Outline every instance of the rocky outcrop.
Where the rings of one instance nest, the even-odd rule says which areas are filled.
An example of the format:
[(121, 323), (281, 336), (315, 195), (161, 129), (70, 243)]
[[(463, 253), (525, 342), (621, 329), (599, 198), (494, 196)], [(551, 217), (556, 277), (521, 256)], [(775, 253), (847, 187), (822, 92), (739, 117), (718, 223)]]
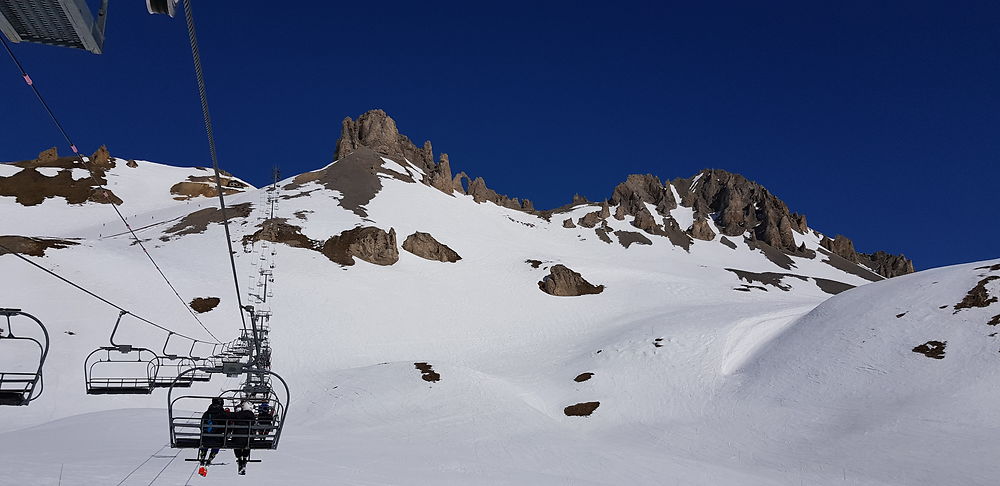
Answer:
[(550, 274), (544, 277), (544, 279), (538, 283), (539, 288), (545, 293), (556, 296), (577, 296), (602, 293), (604, 289), (603, 285), (593, 285), (584, 279), (581, 274), (574, 271), (561, 264), (557, 264), (550, 268)]
[(635, 212), (633, 221), (631, 222), (632, 226), (640, 229), (650, 234), (663, 236), (665, 233), (663, 229), (658, 225), (647, 207), (642, 205)]
[(415, 255), (428, 260), (453, 263), (461, 259), (458, 253), (447, 246), (439, 242), (431, 235), (427, 233), (415, 232), (407, 237), (402, 244), (403, 249)]
[(716, 237), (716, 233), (712, 229), (705, 216), (702, 215), (694, 221), (692, 225), (687, 232), (693, 238), (705, 241), (711, 241)]
[(272, 218), (266, 220), (259, 225), (261, 229), (252, 234), (244, 236), (242, 242), (245, 247), (252, 244), (254, 242), (262, 240), (277, 243), (281, 243), (293, 247), (317, 250), (320, 248), (319, 242), (313, 240), (301, 233), (301, 227), (289, 224), (285, 218)]
[[(534, 211), (533, 204), (528, 200), (520, 200), (497, 193), (488, 187), (482, 178), (470, 179), (463, 171), (453, 177), (451, 166), (447, 154), (441, 154), (439, 161), (435, 164), (432, 143), (426, 140), (422, 147), (418, 147), (407, 137), (399, 132), (396, 122), (382, 110), (375, 109), (362, 114), (356, 121), (347, 116), (342, 122), (341, 134), (336, 144), (335, 160), (341, 161), (362, 148), (366, 148), (403, 165), (407, 160), (424, 173), (423, 183), (436, 188), (449, 195), (455, 192), (472, 194), (475, 200), (480, 203), (489, 201), (501, 206), (522, 211)], [(469, 187), (467, 191), (463, 186), (463, 178)]]
[(393, 228), (387, 232), (375, 227), (358, 227), (344, 231), (340, 235), (329, 238), (322, 247), (321, 252), (336, 263), (347, 266), (355, 264), (354, 257), (379, 265), (391, 265), (397, 262), (399, 257), (395, 232)]
[(219, 297), (196, 297), (189, 304), (192, 310), (198, 313), (203, 313), (208, 312), (216, 308), (221, 301)]
[(627, 177), (626, 181), (621, 183), (615, 188), (609, 201), (610, 205), (618, 205), (623, 208), (624, 214), (635, 216), (645, 207), (645, 202), (654, 205), (656, 210), (659, 214), (664, 215), (670, 210), (677, 207), (677, 203), (668, 184), (664, 185), (657, 176), (649, 174), (642, 175), (632, 174)]
[(905, 257), (905, 255), (893, 255), (882, 251), (878, 251), (870, 254), (859, 253), (859, 261), (877, 273), (888, 278), (913, 273), (915, 271), (912, 260)]
[(820, 245), (835, 254), (853, 263), (859, 263), (858, 255), (855, 249), (852, 241), (848, 238), (838, 234), (833, 240), (825, 236), (820, 242)]
[(795, 252), (797, 246), (791, 231), (804, 231), (805, 218), (790, 211), (785, 203), (773, 195), (762, 186), (743, 177), (723, 170), (708, 169), (702, 171), (692, 179), (675, 179), (674, 184), (681, 198), (681, 204), (693, 208), (697, 216), (707, 216), (713, 212), (716, 216), (716, 224), (722, 234), (729, 236), (739, 236), (749, 231), (753, 233), (755, 238), (779, 249)]
[(573, 223), (572, 218), (568, 218), (563, 221), (562, 226), (565, 228), (574, 228), (577, 226)]

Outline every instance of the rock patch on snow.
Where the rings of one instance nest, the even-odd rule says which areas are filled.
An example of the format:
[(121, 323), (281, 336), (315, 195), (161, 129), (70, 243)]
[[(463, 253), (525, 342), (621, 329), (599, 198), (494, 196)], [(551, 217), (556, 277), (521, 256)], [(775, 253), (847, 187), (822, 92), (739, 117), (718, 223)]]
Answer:
[(574, 380), (576, 382), (583, 382), (587, 381), (593, 377), (595, 373), (589, 372), (584, 372), (575, 377)]
[(913, 348), (912, 351), (916, 353), (923, 354), (929, 358), (938, 359), (943, 359), (945, 356), (945, 350), (947, 341), (936, 341), (932, 340)]
[[(646, 245), (652, 245), (652, 241), (647, 237), (640, 233), (631, 231), (615, 231), (614, 234), (618, 239), (619, 243), (626, 248), (633, 244)], [(601, 237), (601, 233), (599, 231), (597, 236)]]
[(994, 280), (1000, 280), (1000, 276), (987, 276), (978, 282), (973, 288), (969, 290), (967, 294), (962, 301), (954, 305), (955, 313), (963, 309), (968, 309), (976, 307), (986, 307), (998, 301), (998, 296), (989, 296), (989, 292), (986, 288), (986, 284)]
[(192, 310), (199, 313), (204, 313), (212, 310), (217, 307), (221, 300), (217, 297), (196, 297), (189, 304)]
[(440, 374), (433, 370), (433, 366), (425, 362), (417, 362), (413, 364), (421, 373), (421, 377), (424, 381), (433, 382), (438, 382), (441, 378)]
[(7, 236), (0, 236), (0, 245), (10, 250), (9, 252), (0, 247), (0, 255), (11, 253), (40, 257), (44, 256), (45, 251), (49, 249), (61, 249), (69, 246), (78, 245), (78, 243), (71, 241), (56, 239), (27, 237), (21, 236), (5, 235)]
[(324, 243), (321, 252), (334, 262), (346, 266), (355, 265), (354, 256), (372, 264), (387, 266), (396, 263), (399, 257), (396, 240), (396, 233), (391, 227), (388, 232), (376, 227), (366, 227), (362, 226), (347, 230), (336, 236), (331, 237)]
[(589, 416), (600, 406), (600, 402), (595, 401), (593, 402), (584, 402), (575, 404), (564, 408), (564, 414), (567, 416)]
[[(209, 207), (191, 213), (185, 216), (177, 223), (164, 231), (166, 234), (160, 237), (160, 241), (168, 241), (177, 237), (186, 235), (204, 233), (207, 229), (209, 224), (216, 223), (221, 223), (224, 221), (222, 209), (214, 207)], [(248, 202), (227, 207), (226, 212), (226, 219), (245, 218), (249, 216), (252, 210), (252, 204)]]
[(602, 293), (604, 289), (603, 285), (594, 285), (585, 280), (580, 273), (576, 272), (561, 264), (557, 264), (550, 268), (550, 274), (544, 277), (543, 280), (538, 282), (539, 288), (546, 293), (555, 296), (578, 296)]
[(415, 255), (428, 260), (452, 263), (462, 259), (460, 255), (449, 247), (439, 242), (429, 233), (415, 232), (407, 237), (402, 244), (403, 249)]

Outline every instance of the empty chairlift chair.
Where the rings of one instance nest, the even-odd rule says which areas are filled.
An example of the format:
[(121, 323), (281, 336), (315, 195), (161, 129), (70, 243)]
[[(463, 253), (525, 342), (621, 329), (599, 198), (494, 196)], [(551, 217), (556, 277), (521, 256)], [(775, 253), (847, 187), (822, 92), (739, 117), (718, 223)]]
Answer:
[(89, 354), (84, 363), (86, 394), (94, 395), (150, 394), (153, 390), (153, 379), (157, 375), (156, 362), (157, 354), (151, 349), (115, 343), (114, 338), (125, 312), (121, 312), (110, 338), (110, 346), (100, 347)]
[[(42, 370), (49, 348), (49, 337), (46, 329), (40, 320), (29, 314), (22, 312), (18, 309), (0, 308), (0, 316), (3, 320), (0, 324), (0, 384), (0, 406), (25, 406), (40, 396), (43, 390)], [(12, 327), (12, 322), (18, 322), (20, 326)], [(23, 321), (27, 326), (22, 328), (19, 321)], [(34, 332), (29, 332), (28, 327), (33, 328)], [(27, 319), (16, 319), (21, 316)]]
[[(168, 407), (171, 447), (181, 449), (196, 449), (202, 447), (203, 442), (222, 449), (244, 448), (270, 450), (277, 448), (287, 413), (287, 407), (289, 396), (287, 385), (281, 377), (269, 370), (243, 369), (243, 376), (256, 375), (255, 380), (262, 381), (266, 379), (279, 386), (279, 391), (272, 388), (265, 394), (251, 396), (246, 394), (243, 389), (226, 391), (216, 396), (197, 396), (193, 395), (175, 396), (175, 387), (171, 388), (168, 394)], [(254, 421), (239, 421), (230, 420), (218, 427), (215, 423), (210, 429), (202, 423), (202, 414), (215, 398), (222, 398), (226, 407), (234, 410), (242, 402), (249, 402), (253, 406), (255, 417)], [(208, 369), (207, 372), (222, 372), (218, 369)], [(182, 411), (196, 411), (191, 413)]]
[[(153, 388), (165, 388), (173, 386), (180, 387), (190, 387), (196, 377), (195, 372), (184, 374), (185, 371), (197, 369), (197, 365), (193, 359), (186, 357), (171, 355), (169, 356), (157, 356), (150, 361), (149, 366), (149, 376), (151, 376), (151, 384)], [(199, 376), (208, 374), (203, 372)]]

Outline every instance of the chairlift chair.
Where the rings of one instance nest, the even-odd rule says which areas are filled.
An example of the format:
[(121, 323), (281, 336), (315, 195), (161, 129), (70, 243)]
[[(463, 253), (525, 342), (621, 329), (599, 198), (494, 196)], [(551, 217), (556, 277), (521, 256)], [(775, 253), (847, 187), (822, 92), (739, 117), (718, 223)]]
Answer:
[(81, 49), (96, 54), (101, 54), (103, 49), (105, 26), (108, 9), (108, 0), (102, 0), (95, 20), (86, 0), (0, 0), (0, 31), (12, 42), (29, 42)]
[[(211, 446), (225, 449), (242, 448), (272, 450), (277, 448), (287, 412), (287, 407), (290, 398), (287, 384), (280, 376), (270, 371), (246, 368), (242, 371), (245, 376), (253, 375), (274, 377), (284, 392), (280, 394), (272, 388), (268, 394), (259, 396), (249, 396), (242, 390), (228, 390), (217, 396), (186, 395), (174, 397), (175, 387), (171, 387), (168, 393), (168, 411), (171, 447), (181, 449), (195, 449), (203, 447), (203, 441), (207, 440)], [(265, 402), (273, 413), (272, 419), (241, 422), (234, 420), (227, 420), (213, 431), (205, 431), (201, 416), (214, 398), (222, 398), (227, 405), (234, 408), (244, 401), (250, 402), (258, 412)], [(189, 416), (182, 416), (182, 410), (195, 412)], [(219, 372), (215, 369), (205, 369), (206, 372)], [(183, 375), (194, 370), (187, 370), (177, 380), (183, 379)]]
[(184, 379), (179, 379), (185, 370), (198, 369), (195, 361), (187, 357), (172, 355), (167, 356), (157, 356), (149, 363), (150, 369), (151, 383), (154, 388), (165, 388), (173, 386), (182, 387), (191, 387), (196, 375), (195, 373), (186, 374)]
[(110, 346), (99, 347), (88, 355), (84, 363), (86, 394), (93, 395), (150, 394), (153, 390), (153, 379), (157, 373), (155, 359), (158, 354), (147, 348), (115, 343), (115, 336), (126, 311), (121, 311), (109, 339)]
[[(32, 343), (38, 347), (38, 366), (34, 371), (17, 371), (11, 372), (0, 370), (0, 406), (25, 406), (40, 397), (44, 388), (42, 372), (49, 348), (49, 339), (47, 330), (40, 320), (29, 314), (18, 309), (6, 308), (0, 308), (0, 316), (4, 316), (6, 321), (6, 329), (0, 328), (0, 354), (10, 344), (17, 342)], [(15, 332), (11, 325), (11, 317), (25, 316), (42, 330), (41, 336), (22, 335)], [(27, 370), (31, 368), (22, 368)]]

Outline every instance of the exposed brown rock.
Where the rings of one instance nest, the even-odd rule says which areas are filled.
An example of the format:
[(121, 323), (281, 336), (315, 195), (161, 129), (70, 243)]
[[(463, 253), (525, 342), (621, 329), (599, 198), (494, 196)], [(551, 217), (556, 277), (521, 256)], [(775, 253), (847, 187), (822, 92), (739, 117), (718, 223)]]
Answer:
[(800, 275), (784, 273), (764, 272), (753, 272), (729, 268), (724, 269), (735, 274), (741, 281), (745, 281), (749, 283), (760, 283), (763, 285), (770, 285), (785, 291), (791, 290), (791, 286), (782, 282), (783, 278), (790, 277), (805, 281), (810, 277)]
[(607, 217), (601, 217), (602, 211), (594, 211), (586, 214), (578, 220), (579, 225), (588, 228), (593, 228), (601, 221)]
[(440, 374), (433, 370), (433, 367), (429, 364), (425, 362), (418, 362), (414, 364), (415, 368), (421, 372), (421, 377), (424, 381), (433, 382), (438, 382), (441, 378)]
[(568, 218), (563, 221), (562, 226), (565, 228), (575, 228), (576, 226), (573, 222), (571, 218)]
[(573, 198), (572, 199), (572, 204), (574, 205), (585, 204), (589, 203), (589, 201), (586, 197), (579, 194), (574, 194)]
[(665, 236), (664, 229), (659, 226), (648, 209), (648, 208), (643, 205), (635, 212), (631, 225), (644, 231), (649, 234)]
[(670, 210), (676, 208), (677, 204), (669, 187), (669, 183), (664, 185), (657, 176), (649, 174), (642, 175), (632, 174), (627, 177), (626, 181), (616, 186), (609, 201), (611, 205), (618, 205), (622, 207), (625, 214), (636, 216), (641, 209), (645, 209), (645, 203), (649, 203), (655, 206), (656, 210), (659, 214), (664, 215)]
[(544, 279), (538, 283), (539, 288), (545, 293), (556, 296), (577, 296), (602, 293), (604, 289), (603, 285), (592, 285), (583, 278), (581, 274), (574, 271), (561, 264), (557, 264), (550, 268), (550, 274), (544, 277)]
[(705, 241), (711, 241), (716, 237), (716, 233), (711, 228), (706, 218), (703, 216), (696, 219), (688, 230), (688, 232), (693, 238)]
[[(23, 169), (9, 177), (0, 177), (0, 196), (8, 196), (15, 197), (15, 201), (25, 206), (41, 204), (46, 198), (64, 198), (68, 204), (81, 204), (87, 202), (121, 205), (123, 201), (111, 191), (100, 187), (107, 183), (105, 172), (109, 164), (113, 167), (113, 162), (100, 166), (94, 165), (88, 166), (81, 157), (58, 157), (57, 151), (53, 148), (42, 152), (38, 159), (15, 162), (10, 164)], [(42, 167), (63, 169), (53, 176), (46, 176), (36, 170)], [(72, 169), (88, 170), (92, 176), (86, 176), (80, 179), (73, 179)]]
[(856, 286), (833, 280), (816, 277), (812, 277), (812, 278), (820, 289), (825, 292), (830, 294), (835, 295), (853, 288)]
[(340, 235), (331, 237), (324, 243), (321, 252), (336, 263), (347, 266), (354, 265), (354, 257), (379, 265), (392, 265), (398, 261), (398, 251), (396, 243), (396, 235), (394, 229), (390, 229), (388, 233), (376, 227), (358, 227), (344, 231)]
[(427, 233), (415, 232), (407, 237), (402, 244), (403, 249), (415, 255), (428, 260), (453, 263), (462, 259), (454, 250), (439, 242), (431, 235)]
[(529, 259), (524, 262), (532, 266), (532, 268), (539, 268), (540, 266), (543, 262), (539, 260), (531, 259)]
[[(447, 154), (441, 153), (437, 166), (433, 169), (429, 175), (429, 184), (432, 186), (449, 195), (453, 193), (453, 182), (449, 159)], [(430, 142), (425, 142), (425, 150), (430, 150)]]
[(723, 235), (720, 239), (720, 243), (734, 250), (737, 249), (737, 245), (733, 242), (724, 236)]
[(945, 356), (945, 350), (947, 341), (933, 341), (933, 340), (912, 348), (913, 352), (922, 354), (930, 358), (937, 359), (943, 359)]
[(858, 258), (860, 262), (886, 278), (890, 278), (907, 274), (914, 273), (915, 270), (912, 261), (903, 255), (893, 255), (880, 250), (871, 254), (859, 253)]
[[(170, 193), (174, 195), (174, 200), (186, 200), (198, 197), (217, 197), (218, 193), (214, 181), (210, 182), (196, 182), (188, 180), (180, 182), (173, 185), (170, 189)], [(229, 195), (241, 192), (239, 189), (223, 187), (223, 194)], [(232, 179), (227, 180), (244, 186), (238, 181)], [(196, 179), (193, 175), (189, 179)]]
[[(164, 231), (165, 235), (159, 238), (163, 241), (168, 241), (173, 238), (191, 234), (202, 233), (207, 230), (209, 224), (214, 223), (222, 223), (224, 220), (221, 209), (213, 207), (209, 207), (191, 213), (182, 218), (179, 222)], [(252, 210), (252, 204), (248, 202), (227, 207), (226, 215), (229, 220), (248, 217)]]
[(136, 161), (132, 159), (128, 159), (126, 163), (126, 166), (132, 168), (137, 168), (138, 166), (137, 162)]
[(252, 234), (243, 236), (242, 242), (244, 246), (261, 240), (285, 244), (292, 247), (311, 249), (319, 251), (320, 243), (309, 238), (301, 233), (301, 227), (289, 224), (286, 218), (272, 218), (264, 221), (258, 225), (261, 229)]
[(608, 234), (610, 231), (610, 227), (608, 227), (606, 223), (599, 228), (595, 228), (595, 232), (599, 239), (604, 242), (609, 244), (614, 243)]
[(988, 291), (985, 286), (990, 282), (994, 280), (1000, 280), (1000, 276), (988, 276), (979, 281), (973, 288), (969, 290), (966, 296), (964, 296), (963, 300), (954, 306), (956, 312), (962, 309), (978, 307), (987, 307), (999, 300), (997, 296), (990, 296)]
[(106, 146), (101, 145), (89, 158), (89, 163), (92, 168), (97, 168), (103, 170), (108, 170), (115, 167), (115, 159), (110, 154)]
[(580, 383), (578, 382), (583, 382), (587, 381), (594, 376), (594, 373), (590, 372), (586, 372), (580, 374), (574, 378), (574, 381)]
[(599, 406), (601, 402), (588, 402), (578, 403), (564, 408), (564, 414), (567, 416), (590, 416)]
[(859, 263), (858, 256), (852, 241), (848, 238), (838, 234), (832, 241), (829, 237), (825, 237), (820, 241), (820, 245), (845, 259), (853, 263)]
[(196, 297), (189, 304), (193, 311), (200, 313), (204, 313), (212, 310), (222, 301), (217, 297), (206, 297), (208, 298)]
[[(66, 240), (7, 235), (0, 237), (0, 255), (11, 253), (40, 257), (44, 256), (45, 251), (49, 249), (61, 249), (69, 246), (78, 245), (78, 243)], [(2, 249), (6, 247), (9, 251)]]

